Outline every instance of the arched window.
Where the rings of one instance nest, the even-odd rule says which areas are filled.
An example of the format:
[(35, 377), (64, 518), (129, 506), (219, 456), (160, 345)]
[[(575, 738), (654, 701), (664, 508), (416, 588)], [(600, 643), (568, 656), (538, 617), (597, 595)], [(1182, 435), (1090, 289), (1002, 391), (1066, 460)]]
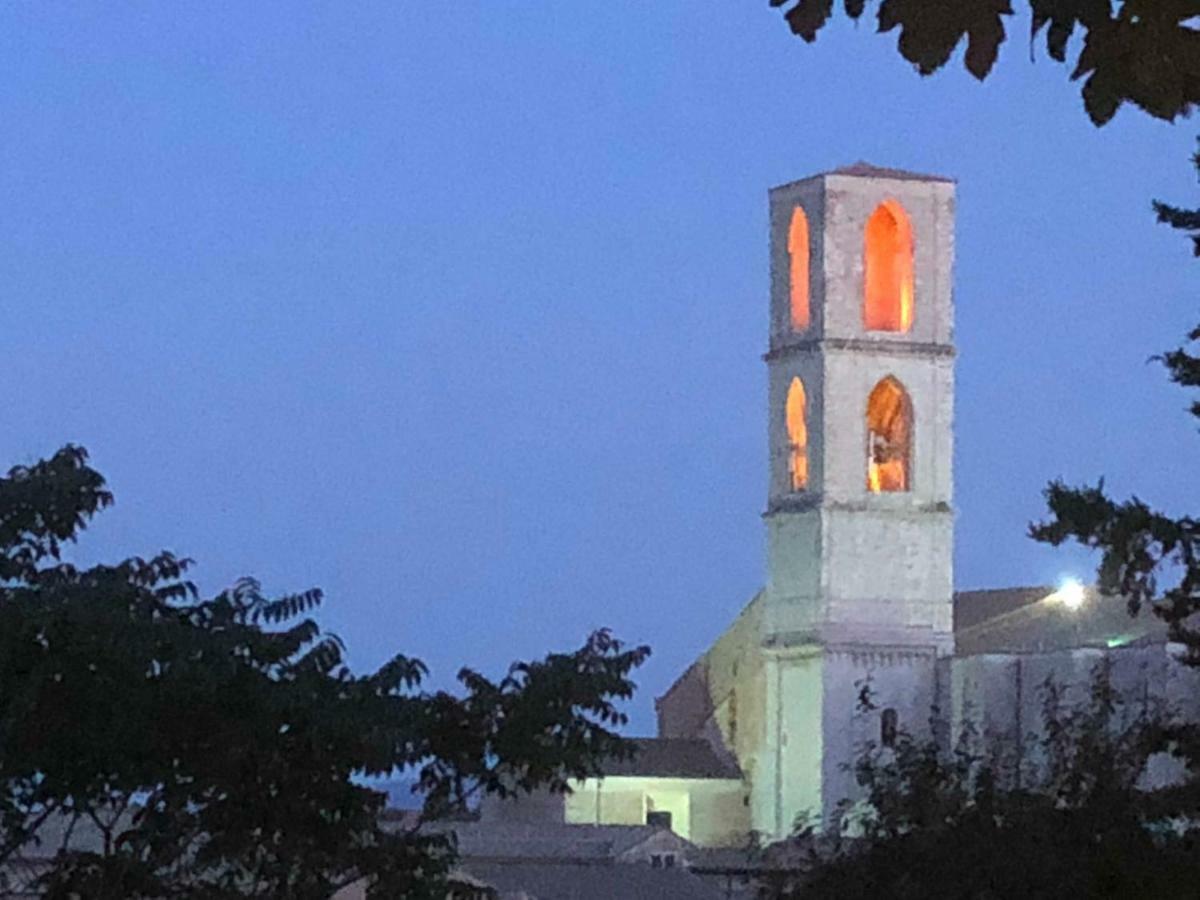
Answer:
[(867, 222), (864, 235), (864, 325), (867, 330), (905, 332), (910, 329), (913, 317), (913, 240), (911, 224), (901, 205), (892, 199), (879, 204)]
[(878, 383), (870, 394), (866, 414), (867, 436), (867, 489), (873, 493), (910, 491), (910, 470), (913, 416), (910, 398), (900, 382), (889, 376)]
[(799, 332), (807, 329), (810, 323), (809, 284), (810, 255), (809, 246), (809, 231), (807, 218), (802, 208), (798, 206), (794, 208), (788, 234), (788, 244), (790, 283), (790, 320), (792, 331)]
[(789, 387), (786, 403), (786, 424), (788, 439), (788, 462), (791, 488), (793, 491), (805, 489), (808, 483), (807, 421), (807, 408), (806, 394), (802, 383), (799, 378), (793, 378)]

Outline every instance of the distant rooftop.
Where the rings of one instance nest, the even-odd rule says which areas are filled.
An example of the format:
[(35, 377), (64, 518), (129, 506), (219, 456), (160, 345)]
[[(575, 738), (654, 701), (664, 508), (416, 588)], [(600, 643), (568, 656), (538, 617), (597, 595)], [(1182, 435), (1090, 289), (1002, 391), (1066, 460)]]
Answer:
[(626, 777), (656, 777), (740, 779), (742, 774), (735, 764), (719, 757), (707, 740), (688, 738), (636, 738), (631, 741), (635, 748), (635, 756), (626, 760), (609, 760), (602, 765), (603, 776)]

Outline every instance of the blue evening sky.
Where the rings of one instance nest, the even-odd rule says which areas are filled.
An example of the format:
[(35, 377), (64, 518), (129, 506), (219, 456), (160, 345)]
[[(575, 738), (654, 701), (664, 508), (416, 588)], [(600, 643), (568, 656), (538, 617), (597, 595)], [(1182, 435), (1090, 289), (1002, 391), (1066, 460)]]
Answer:
[(1169, 126), (1129, 109), (1100, 131), (1086, 121), (1075, 84), (1039, 50), (1031, 64), (1025, 22), (1018, 22), (993, 77), (981, 86), (959, 66), (922, 80), (895, 53), (895, 39), (840, 21), (812, 47), (791, 36), (768, 2), (495, 3), (9, 3), (0, 8), (0, 263), (7, 388), (0, 442), (3, 465), (35, 460), (68, 441), (84, 444), (118, 496), (79, 551), (87, 560), (171, 550), (197, 558), (197, 582), (209, 593), (248, 573), (276, 592), (320, 586), (329, 594), (323, 621), (346, 639), (358, 669), (403, 650), (427, 659), (441, 684), (464, 662), (496, 674), (509, 660), (576, 645), (596, 625), (655, 648), (632, 710), (635, 731), (652, 729), (652, 699), (727, 625), (762, 582), (765, 473), (766, 188), (857, 159), (958, 177), (957, 585), (963, 587), (1043, 583), (1088, 570), (1085, 556), (1036, 546), (1023, 535), (1048, 478), (1095, 479), (1177, 510), (1197, 507), (1196, 436), (1185, 395), (1145, 361), (1194, 324), (1199, 269), (1184, 238), (1151, 221), (1151, 197), (1194, 201), (1194, 123)]

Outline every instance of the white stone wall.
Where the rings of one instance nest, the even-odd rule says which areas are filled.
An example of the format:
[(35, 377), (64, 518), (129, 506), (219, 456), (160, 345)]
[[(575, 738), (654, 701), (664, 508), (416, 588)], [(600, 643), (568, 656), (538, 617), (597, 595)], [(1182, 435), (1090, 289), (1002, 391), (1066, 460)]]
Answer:
[[(772, 283), (768, 405), (770, 461), (767, 523), (768, 565), (767, 636), (788, 640), (854, 642), (854, 629), (871, 626), (858, 637), (866, 644), (936, 646), (942, 653), (951, 652), (953, 521), (953, 300), (952, 296), (954, 185), (947, 182), (825, 175), (783, 186), (771, 191)], [(862, 321), (864, 228), (870, 215), (885, 200), (898, 200), (910, 218), (914, 243), (914, 318), (909, 333), (865, 332)], [(914, 408), (909, 492), (874, 495), (867, 490), (866, 403), (873, 388), (888, 375), (901, 381)], [(798, 335), (788, 331), (789, 265), (786, 243), (792, 210), (799, 203), (807, 210), (813, 255), (810, 285), (813, 326)], [(788, 440), (784, 413), (788, 387), (795, 376), (804, 380), (808, 402), (809, 485), (805, 491), (792, 492), (787, 472)]]
[(572, 793), (567, 795), (563, 817), (557, 821), (578, 825), (645, 825), (647, 812), (668, 812), (672, 816), (672, 832), (701, 847), (736, 846), (744, 842), (750, 830), (750, 810), (746, 800), (746, 787), (736, 779), (703, 779), (623, 776), (600, 779), (587, 779), (574, 785)]
[[(948, 511), (921, 511), (902, 507), (887, 509), (873, 503), (859, 508), (830, 508), (825, 511), (825, 604), (829, 638), (836, 640), (888, 645), (901, 644), (935, 645), (949, 653), (952, 629), (952, 569), (953, 519)], [(894, 498), (886, 495), (877, 499), (889, 501)]]
[[(1036, 778), (1045, 722), (1046, 684), (1049, 679), (1059, 688), (1060, 710), (1086, 708), (1091, 702), (1091, 692), (1097, 678), (1107, 678), (1118, 698), (1111, 722), (1113, 733), (1120, 734), (1147, 716), (1170, 716), (1185, 721), (1200, 721), (1200, 672), (1181, 663), (1171, 645), (1152, 644), (1110, 648), (1078, 648), (1049, 653), (1009, 654), (984, 654), (944, 661), (943, 669), (948, 677), (950, 722), (946, 738), (951, 745), (967, 733), (975, 736), (981, 749), (997, 760), (1010, 764), (1017, 759), (1031, 779)], [(1145, 787), (1159, 786), (1170, 781), (1178, 769), (1171, 759), (1164, 757), (1153, 759), (1146, 775)]]
[[(954, 189), (951, 183), (827, 175), (785, 185), (770, 191), (771, 285), (768, 366), (768, 570), (766, 591), (658, 703), (660, 734), (709, 737), (734, 753), (750, 785), (750, 825), (766, 838), (783, 838), (806, 815), (827, 821), (839, 801), (853, 794), (853, 778), (845, 770), (862, 743), (878, 731), (878, 716), (858, 714), (859, 683), (870, 677), (880, 708), (894, 707), (904, 728), (927, 728), (938, 687), (937, 658), (952, 651), (953, 443), (953, 312), (952, 293)], [(873, 210), (886, 199), (902, 203), (914, 232), (914, 310), (912, 330), (903, 334), (863, 331), (863, 230)], [(866, 403), (872, 388), (890, 374), (907, 388), (914, 410), (911, 492), (873, 496), (866, 488)], [(791, 332), (788, 232), (796, 204), (806, 209), (810, 241), (810, 326), (801, 333)], [(785, 410), (788, 387), (797, 376), (805, 383), (810, 481), (803, 492), (790, 488)]]
[[(937, 655), (933, 650), (891, 649), (867, 646), (829, 648), (826, 652), (822, 729), (824, 736), (821, 807), (823, 825), (831, 824), (841, 802), (858, 800), (860, 792), (853, 773), (847, 766), (857, 760), (869, 743), (880, 746), (883, 711), (890, 708), (896, 711), (898, 727), (915, 737), (925, 739), (931, 736), (938, 689)], [(864, 687), (868, 691), (870, 708), (863, 708), (860, 697)]]
[[(878, 709), (893, 708), (908, 731), (927, 733), (938, 689), (937, 658), (952, 653), (953, 455), (954, 350), (952, 293), (954, 185), (947, 182), (827, 175), (783, 186), (771, 192), (772, 253), (769, 412), (768, 584), (762, 635), (768, 655), (766, 728), (752, 791), (755, 825), (774, 837), (784, 837), (804, 813), (827, 824), (839, 803), (855, 795), (851, 764), (865, 741), (879, 738), (879, 714), (859, 711), (859, 689), (869, 679)], [(866, 332), (863, 323), (864, 228), (872, 212), (887, 199), (900, 202), (910, 220), (914, 244), (914, 304), (912, 329), (906, 333)], [(902, 382), (912, 403), (913, 419), (909, 492), (874, 495), (867, 490), (866, 404), (872, 389), (888, 375)], [(811, 328), (796, 335), (789, 330), (789, 262), (786, 244), (792, 209), (799, 203), (808, 214), (813, 265), (810, 271)], [(808, 403), (809, 486), (794, 493), (788, 480), (785, 401), (793, 377), (804, 380)]]
[[(831, 347), (823, 349), (824, 417), (820, 424), (823, 480), (821, 486), (827, 502), (853, 503), (891, 501), (894, 505), (920, 509), (937, 504), (948, 505), (952, 502), (953, 394), (953, 359), (939, 352), (895, 352), (883, 341), (877, 349), (872, 346)], [(894, 376), (906, 388), (913, 405), (913, 440), (911, 450), (911, 488), (908, 492), (889, 495), (870, 495), (866, 486), (866, 414), (868, 397), (876, 385), (887, 376)]]
[(825, 235), (820, 226), (825, 214), (825, 187), (821, 178), (811, 178), (773, 189), (769, 194), (770, 233), (769, 237), (771, 286), (770, 311), (770, 343), (772, 347), (791, 340), (790, 315), (790, 257), (788, 251), (788, 236), (794, 208), (798, 205), (804, 209), (808, 220), (810, 244), (810, 328), (806, 334), (819, 335), (822, 329), (823, 315), (824, 275)]
[(767, 595), (771, 598), (764, 611), (764, 634), (815, 634), (826, 619), (826, 594), (823, 587), (825, 568), (821, 559), (825, 545), (822, 539), (822, 512), (819, 507), (800, 512), (768, 516), (766, 520), (769, 565)]
[[(771, 346), (788, 343), (799, 337), (828, 337), (851, 338), (868, 336), (862, 325), (863, 228), (870, 215), (883, 200), (898, 200), (908, 216), (914, 233), (914, 288), (915, 304), (912, 331), (906, 335), (872, 335), (881, 339), (933, 344), (953, 343), (953, 308), (952, 285), (954, 249), (955, 186), (953, 182), (849, 176), (830, 173), (779, 186), (770, 190)], [(792, 335), (789, 328), (790, 270), (787, 240), (793, 210), (798, 204), (806, 210), (810, 233), (810, 293), (811, 327), (803, 336)]]
[(827, 701), (825, 687), (827, 656), (818, 645), (768, 652), (768, 670), (769, 726), (763, 753), (763, 770), (770, 777), (752, 786), (755, 830), (771, 839), (783, 839), (797, 827), (809, 823), (821, 813), (823, 785), (822, 768), (828, 750), (823, 722), (823, 709)]
[(862, 322), (863, 226), (881, 202), (891, 199), (899, 202), (910, 219), (914, 240), (914, 309), (912, 330), (906, 335), (887, 335), (880, 338), (931, 344), (952, 344), (953, 336), (952, 272), (954, 251), (954, 184), (950, 182), (825, 175), (824, 268), (825, 272), (824, 333), (826, 337), (865, 337)]

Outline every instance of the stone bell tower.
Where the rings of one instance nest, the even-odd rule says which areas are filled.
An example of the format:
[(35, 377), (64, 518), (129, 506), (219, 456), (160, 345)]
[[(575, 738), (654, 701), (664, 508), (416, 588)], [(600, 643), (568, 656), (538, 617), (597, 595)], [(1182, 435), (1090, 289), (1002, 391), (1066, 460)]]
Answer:
[[(853, 778), (843, 768), (864, 740), (888, 742), (898, 727), (916, 734), (927, 728), (938, 689), (936, 659), (952, 653), (952, 428), (954, 373), (952, 270), (954, 234), (954, 183), (948, 179), (859, 164), (773, 188), (770, 192), (771, 275), (768, 418), (770, 458), (767, 512), (768, 573), (761, 628), (766, 680), (766, 753), (760, 755), (754, 786), (756, 829), (783, 837), (799, 815), (828, 820), (839, 802), (853, 793)], [(858, 698), (868, 684), (874, 709), (860, 712)]]

